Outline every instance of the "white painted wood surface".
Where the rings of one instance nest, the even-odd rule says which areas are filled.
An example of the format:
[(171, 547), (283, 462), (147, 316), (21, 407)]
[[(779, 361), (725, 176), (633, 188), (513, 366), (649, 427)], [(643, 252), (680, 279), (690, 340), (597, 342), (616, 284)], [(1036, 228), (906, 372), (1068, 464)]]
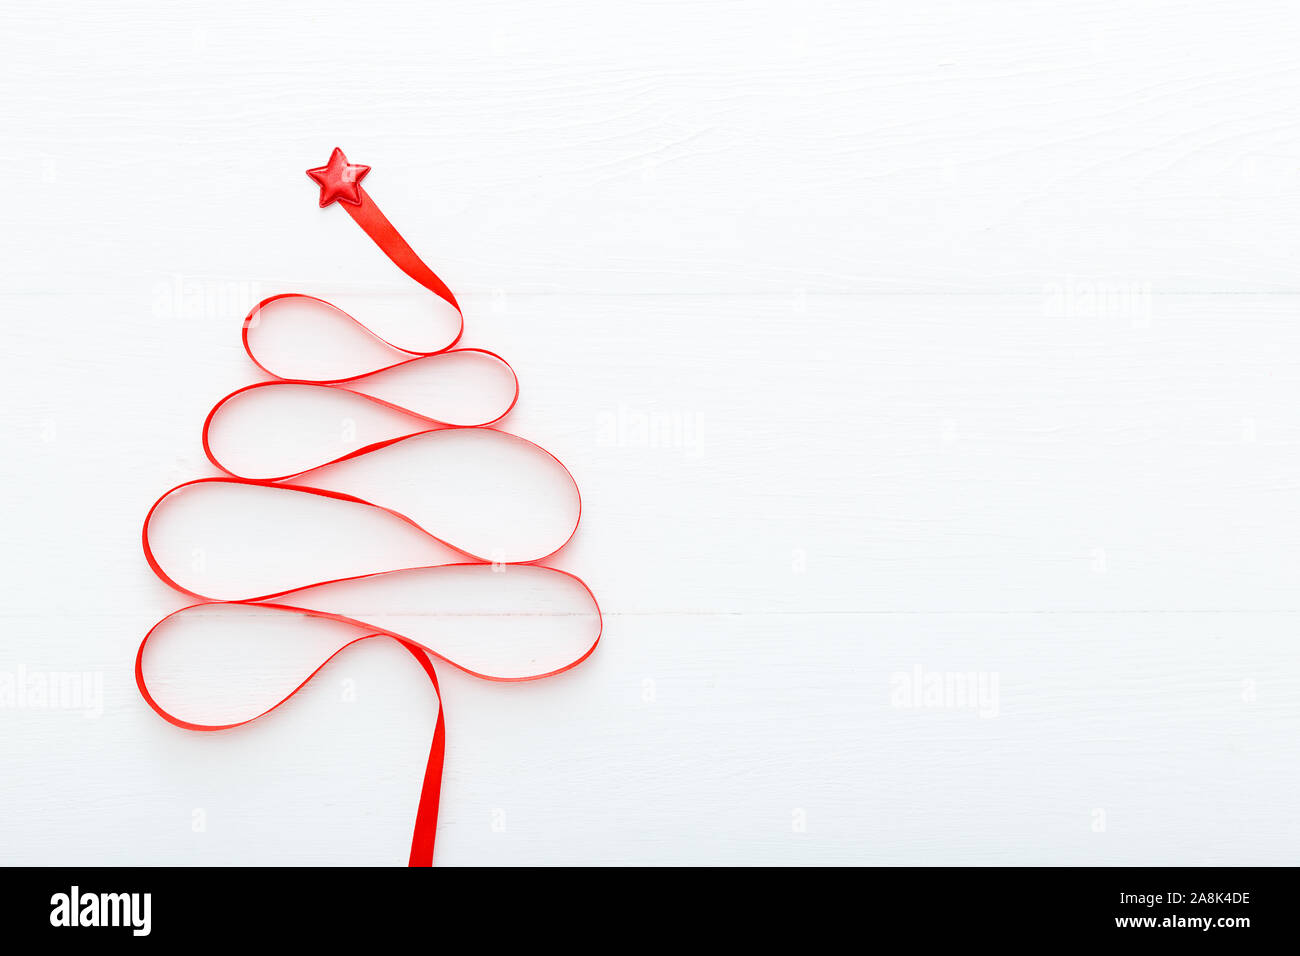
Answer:
[[(591, 662), (561, 678), (524, 686), (489, 686), (447, 671), (449, 747), (438, 855), (440, 863), (1295, 863), (1300, 840), (1295, 811), (1300, 770), (1300, 513), (1300, 81), (1297, 13), (1288, 3), (1108, 3), (221, 3), (8, 3), (0, 14), (0, 127), (4, 132), (4, 552), (0, 673), (94, 672), (103, 676), (102, 716), (28, 706), (0, 709), (0, 858), (10, 863), (403, 863), (435, 707), (421, 673), (397, 646), (357, 648), (273, 718), (231, 734), (189, 734), (162, 723), (137, 697), (130, 668), (140, 635), (180, 601), (148, 572), (137, 542), (144, 509), (170, 484), (209, 473), (197, 429), (214, 399), (256, 377), (238, 345), (239, 320), (254, 300), (279, 291), (310, 291), (359, 310), (416, 309), (424, 301), (339, 210), (319, 210), (303, 173), (337, 145), (374, 170), (366, 187), (467, 306), (467, 344), (497, 349), (517, 367), (524, 395), (509, 424), (566, 460), (584, 489), (584, 525), (560, 565), (586, 576), (608, 612), (605, 642)], [(996, 712), (900, 707), (893, 675), (996, 674)], [(235, 667), (208, 677), (233, 699), (246, 691)], [(666, 425), (661, 441), (639, 430), (642, 415)]]

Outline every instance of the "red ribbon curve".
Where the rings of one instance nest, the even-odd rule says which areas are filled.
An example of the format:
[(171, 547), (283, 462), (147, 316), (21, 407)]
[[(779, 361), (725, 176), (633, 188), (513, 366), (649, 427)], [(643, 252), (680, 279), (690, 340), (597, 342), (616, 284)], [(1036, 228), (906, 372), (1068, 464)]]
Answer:
[[(150, 525), (160, 505), (173, 494), (191, 486), (214, 482), (281, 488), (378, 509), (405, 522), (470, 560), (436, 567), (452, 568), (488, 564), (492, 561), (444, 540), (407, 516), (379, 504), (326, 488), (278, 484), (431, 432), (455, 428), (486, 428), (537, 449), (562, 469), (572, 483), (573, 475), (553, 455), (523, 438), (494, 428), (514, 407), (518, 399), (518, 379), (510, 365), (497, 354), (480, 349), (455, 350), (464, 330), (463, 312), (450, 288), (423, 262), (359, 184), (370, 167), (348, 163), (340, 148), (333, 151), (328, 165), (307, 171), (321, 187), (321, 207), (338, 201), (360, 227), (403, 272), (455, 309), (458, 319), (455, 337), (440, 349), (419, 352), (388, 342), (341, 309), (336, 311), (403, 358), (393, 363), (344, 378), (328, 379), (291, 378), (276, 373), (257, 357), (249, 335), (264, 308), (274, 302), (295, 297), (337, 308), (314, 297), (294, 293), (269, 297), (256, 305), (242, 324), (243, 347), (254, 364), (277, 381), (256, 383), (231, 392), (216, 403), (202, 425), (203, 448), (210, 461), (228, 476), (187, 481), (163, 493), (150, 508), (142, 530), (142, 545), (148, 565), (163, 582), (200, 602), (173, 612), (154, 625), (141, 641), (135, 663), (135, 678), (142, 697), (150, 707), (173, 726), (204, 732), (234, 729), (269, 715), (304, 688), (330, 661), (355, 644), (377, 637), (395, 640), (416, 659), (429, 678), (438, 699), (438, 714), (416, 813), (408, 865), (431, 866), (434, 851), (445, 750), (445, 723), (441, 695), (433, 662), (436, 658), (476, 678), (499, 682), (531, 681), (566, 672), (584, 661), (595, 651), (604, 628), (599, 606), (588, 585), (573, 574), (539, 565), (570, 541), (582, 514), (580, 496), (570, 536), (549, 554), (514, 564), (539, 566), (573, 580), (585, 591), (595, 612), (596, 632), (589, 646), (576, 658), (547, 672), (519, 676), (499, 676), (477, 672), (408, 637), (344, 615), (284, 602), (318, 587), (392, 573), (427, 569), (407, 568), (304, 584), (296, 588), (224, 602), (182, 586), (162, 567), (150, 542)], [(181, 719), (164, 708), (150, 691), (144, 673), (145, 647), (163, 624), (194, 609), (220, 605), (245, 606), (305, 616), (347, 625), (359, 634), (335, 650), (289, 693), (261, 713), (247, 719), (225, 724), (203, 724)], [(226, 403), (240, 394), (285, 384), (336, 389), (425, 421), (428, 428), (366, 446), (293, 474), (260, 479), (237, 475), (212, 451), (209, 430)], [(455, 352), (474, 352), (504, 365), (514, 380), (514, 394), (505, 410), (490, 421), (475, 423), (447, 423), (393, 404), (355, 388), (367, 379), (400, 366)]]

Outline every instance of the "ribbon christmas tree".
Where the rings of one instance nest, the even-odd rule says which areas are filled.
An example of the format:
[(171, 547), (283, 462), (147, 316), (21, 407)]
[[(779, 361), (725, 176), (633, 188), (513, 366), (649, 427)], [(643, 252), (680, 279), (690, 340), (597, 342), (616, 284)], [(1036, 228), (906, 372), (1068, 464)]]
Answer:
[[(534, 680), (568, 671), (592, 654), (603, 630), (596, 598), (579, 577), (541, 564), (571, 541), (581, 515), (581, 500), (571, 474), (555, 457), (530, 441), (497, 428), (518, 400), (518, 380), (503, 358), (487, 350), (456, 348), (464, 328), (463, 314), (454, 294), (409, 246), (361, 186), (371, 167), (349, 163), (340, 148), (334, 150), (327, 165), (306, 171), (320, 188), (320, 206), (338, 203), (400, 269), (456, 312), (456, 333), (449, 343), (430, 351), (407, 349), (385, 340), (339, 308), (299, 293), (273, 296), (257, 304), (244, 321), (242, 336), (247, 356), (272, 379), (240, 388), (218, 401), (202, 425), (204, 453), (225, 476), (191, 480), (166, 491), (149, 510), (141, 536), (148, 565), (163, 582), (197, 602), (165, 616), (143, 638), (135, 662), (136, 681), (143, 699), (166, 721), (192, 731), (220, 731), (242, 726), (282, 706), (344, 649), (373, 638), (394, 639), (419, 662), (439, 698), (438, 715), (418, 803), (409, 862), (411, 866), (432, 864), (445, 749), (445, 720), (434, 662), (445, 663), (479, 679), (506, 682)], [(353, 520), (414, 528), (433, 546), (452, 551), (457, 560), (440, 564), (390, 568), (384, 555), (370, 557), (378, 565), (312, 580), (294, 572), (292, 560), (279, 561), (273, 545), (290, 537), (276, 526), (259, 529), (272, 551), (259, 569), (240, 549), (229, 562), (247, 578), (237, 594), (213, 595), (202, 574), (161, 552), (152, 537), (160, 520), (219, 492), (271, 494), (286, 506), (294, 503), (347, 509)], [(284, 619), (344, 632), (348, 637), (288, 694), (251, 718), (221, 723), (201, 723), (180, 718), (160, 703), (146, 678), (149, 644), (167, 630), (219, 607), (240, 611), (241, 622)], [(495, 673), (437, 648), (445, 633), (414, 634), (368, 623), (349, 611), (342, 588), (380, 589), (387, 583), (415, 585), (424, 596), (456, 582), (513, 569), (525, 575), (543, 611), (575, 598), (586, 609), (591, 628), (576, 637), (575, 650), (542, 669), (525, 668)], [(254, 474), (216, 447), (212, 432), (234, 405), (270, 399), (286, 390), (399, 413), (419, 428), (359, 445), (319, 461), (259, 463)], [(378, 347), (391, 361), (324, 377), (276, 369), (277, 363), (259, 354), (255, 333), (284, 308), (302, 304), (332, 311), (372, 348)], [(512, 396), (476, 421), (459, 421), (436, 410), (399, 406), (372, 393), (385, 377), (399, 371), (437, 376), (448, 361), (469, 361), (504, 370), (515, 384)], [(563, 488), (563, 511), (541, 544), (511, 542), (511, 525), (529, 511), (515, 483), (518, 475), (531, 469), (546, 473), (552, 486)], [(378, 484), (398, 452), (437, 463), (418, 495), (405, 494), (399, 507), (345, 489), (358, 481), (355, 466), (362, 464), (361, 484)], [(452, 534), (440, 529), (457, 503), (448, 500), (457, 488), (498, 495), (495, 505), (479, 516), (493, 530), (481, 532), (464, 525)], [(487, 469), (456, 465), (459, 453), (487, 448), (497, 459)], [(340, 539), (341, 548), (356, 556), (350, 542)]]

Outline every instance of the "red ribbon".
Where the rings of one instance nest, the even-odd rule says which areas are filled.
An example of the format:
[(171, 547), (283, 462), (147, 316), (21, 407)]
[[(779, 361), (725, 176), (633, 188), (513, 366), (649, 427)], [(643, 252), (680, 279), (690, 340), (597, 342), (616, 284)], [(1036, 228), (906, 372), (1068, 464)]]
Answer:
[[(576, 582), (590, 599), (596, 616), (596, 631), (590, 644), (577, 658), (547, 672), (520, 676), (491, 675), (475, 671), (408, 637), (341, 614), (278, 601), (308, 595), (315, 588), (394, 573), (434, 570), (417, 568), (396, 569), (305, 584), (291, 589), (224, 602), (184, 587), (163, 569), (150, 542), (150, 526), (161, 504), (181, 489), (214, 482), (258, 486), (314, 495), (380, 510), (406, 523), (470, 560), (436, 567), (446, 568), (488, 565), (491, 560), (445, 540), (404, 514), (358, 497), (320, 487), (279, 484), (335, 464), (435, 432), (458, 428), (486, 429), (535, 449), (562, 469), (572, 483), (572, 475), (554, 456), (523, 438), (491, 427), (507, 415), (518, 400), (518, 379), (506, 361), (494, 353), (479, 349), (454, 349), (464, 329), (463, 312), (448, 286), (418, 257), (359, 184), (370, 168), (348, 163), (341, 150), (335, 149), (327, 165), (307, 172), (321, 187), (321, 207), (337, 201), (402, 271), (455, 309), (459, 323), (453, 340), (435, 351), (414, 351), (386, 341), (347, 313), (338, 312), (403, 358), (391, 364), (344, 378), (330, 379), (289, 378), (278, 374), (257, 358), (249, 336), (263, 310), (273, 302), (296, 297), (321, 304), (323, 300), (295, 294), (272, 296), (255, 306), (244, 323), (242, 337), (245, 350), (255, 365), (279, 381), (258, 383), (234, 391), (217, 402), (205, 420), (202, 432), (203, 447), (210, 461), (230, 477), (197, 479), (177, 486), (162, 494), (150, 509), (142, 531), (142, 545), (149, 567), (169, 586), (201, 601), (165, 616), (142, 639), (135, 662), (136, 683), (143, 698), (156, 713), (175, 726), (194, 731), (220, 731), (242, 726), (273, 712), (305, 687), (328, 663), (351, 646), (374, 637), (388, 637), (403, 646), (417, 660), (430, 679), (440, 706), (421, 790), (411, 844), (409, 866), (431, 866), (435, 841), (445, 749), (445, 725), (442, 700), (432, 659), (439, 659), (477, 678), (500, 682), (517, 682), (553, 676), (577, 666), (596, 650), (603, 628), (599, 605), (586, 583), (572, 574), (538, 564), (561, 549), (572, 537), (582, 514), (580, 496), (569, 538), (545, 556), (508, 563), (534, 566)], [(338, 648), (289, 693), (257, 716), (227, 724), (201, 724), (179, 718), (162, 707), (147, 687), (143, 665), (145, 648), (161, 626), (186, 612), (220, 605), (252, 607), (346, 624), (359, 634)], [(429, 428), (364, 446), (344, 455), (291, 474), (258, 479), (236, 474), (215, 455), (209, 440), (210, 428), (226, 403), (237, 396), (286, 384), (336, 389), (428, 422)], [(456, 352), (473, 352), (503, 364), (514, 380), (514, 393), (506, 409), (487, 422), (450, 423), (397, 406), (351, 386), (402, 365)]]

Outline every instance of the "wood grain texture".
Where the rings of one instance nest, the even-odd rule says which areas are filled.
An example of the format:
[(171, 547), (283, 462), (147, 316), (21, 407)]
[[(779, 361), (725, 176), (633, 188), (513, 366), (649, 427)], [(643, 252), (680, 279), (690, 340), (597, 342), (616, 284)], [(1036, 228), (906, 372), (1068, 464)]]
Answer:
[[(179, 601), (149, 573), (137, 546), (143, 511), (170, 484), (209, 473), (197, 429), (215, 398), (256, 378), (238, 343), (239, 320), (261, 296), (299, 290), (396, 322), (417, 315), (423, 300), (338, 210), (318, 210), (303, 171), (338, 145), (374, 169), (366, 188), (466, 304), (467, 344), (499, 350), (518, 369), (523, 394), (510, 426), (562, 457), (583, 486), (584, 526), (559, 565), (586, 577), (608, 613), (605, 642), (592, 661), (560, 679), (510, 688), (445, 676), (449, 755), (438, 856), (441, 863), (1282, 864), (1296, 861), (1300, 709), (1300, 510), (1300, 332), (1297, 17), (1286, 3), (453, 3), (223, 4), (209, 13), (154, 1), (7, 5), (0, 14), (0, 106), (9, 190), (0, 247), (7, 341), (0, 424), (5, 547), (0, 669), (101, 673), (104, 713), (0, 707), (0, 860), (15, 863), (403, 863), (435, 710), (424, 678), (398, 647), (365, 646), (338, 661), (276, 717), (231, 734), (190, 735), (160, 722), (136, 696), (130, 666), (141, 634)], [(898, 706), (896, 678), (922, 673), (997, 675), (997, 711)], [(212, 684), (235, 700), (247, 689), (218, 672)]]

